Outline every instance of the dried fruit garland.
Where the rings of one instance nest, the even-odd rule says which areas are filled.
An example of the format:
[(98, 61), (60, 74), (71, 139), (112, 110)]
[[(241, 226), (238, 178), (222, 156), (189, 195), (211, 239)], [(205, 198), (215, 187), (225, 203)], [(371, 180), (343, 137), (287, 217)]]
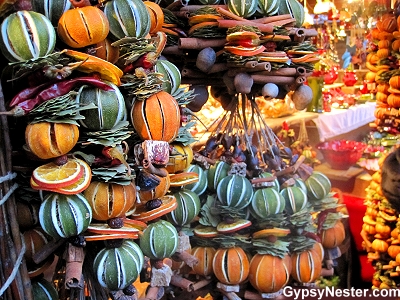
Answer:
[[(150, 298), (161, 298), (165, 286), (175, 286), (193, 291), (213, 282), (209, 278), (194, 284), (181, 276), (204, 263), (197, 250), (192, 252), (192, 245), (209, 244), (206, 267), (215, 271), (197, 270), (198, 275), (217, 278), (220, 293), (240, 292), (238, 285), (249, 277), (256, 293), (278, 293), (289, 281), (289, 274), (302, 283), (313, 282), (321, 272), (323, 257), (314, 247), (319, 234), (335, 226), (342, 215), (336, 211), (337, 199), (332, 197), (329, 182), (302, 163), (302, 157), (293, 156), (289, 149), (278, 143), (273, 133), (264, 123), (253, 98), (259, 93), (268, 98), (303, 89), (306, 76), (315, 61), (315, 48), (305, 40), (307, 30), (294, 27), (288, 32), (279, 26), (302, 26), (303, 9), (296, 0), (267, 4), (261, 10), (268, 16), (264, 18), (256, 14), (257, 2), (251, 1), (244, 8), (232, 0), (225, 8), (180, 6), (168, 11), (156, 4), (133, 0), (112, 0), (101, 6), (70, 7), (62, 2), (50, 7), (61, 16), (57, 21), (46, 17), (54, 16), (35, 0), (32, 6), (40, 12), (22, 11), (9, 14), (3, 23), (1, 49), (5, 57), (14, 62), (4, 69), (4, 80), (12, 80), (7, 90), (10, 114), (21, 117), (15, 132), (26, 131), (25, 141), (15, 138), (15, 147), (33, 159), (16, 162), (21, 182), (18, 196), (40, 206), (38, 222), (34, 217), (28, 227), (41, 227), (49, 236), (47, 248), (39, 243), (33, 250), (30, 271), (33, 282), (54, 259), (52, 248), (64, 251), (56, 268), (59, 298), (87, 293), (92, 298), (129, 298), (136, 294)], [(179, 86), (182, 81), (180, 71), (187, 78), (198, 78), (202, 83), (211, 74), (223, 79), (228, 122), (221, 122), (202, 150), (193, 154), (189, 106), (200, 108), (208, 97), (208, 90), (200, 98), (194, 83), (189, 92)], [(284, 273), (280, 286), (268, 287), (259, 285), (252, 257), (278, 258)], [(182, 50), (200, 50), (195, 63), (201, 74), (189, 63), (194, 59), (175, 64), (176, 58), (170, 47), (177, 36)], [(290, 264), (289, 253), (313, 256), (308, 271), (299, 277), (297, 267)], [(24, 39), (17, 47), (12, 38), (17, 30), (40, 27), (45, 29), (30, 32), (32, 39)], [(148, 291), (135, 291), (139, 274), (148, 279)], [(45, 289), (54, 294), (50, 284), (38, 281), (35, 296)], [(207, 38), (193, 48), (200, 40), (179, 38), (180, 34)], [(259, 150), (249, 140), (258, 131)], [(311, 99), (297, 96), (299, 109)], [(269, 192), (278, 199), (279, 207), (270, 199)], [(81, 274), (88, 289), (82, 289)], [(58, 37), (50, 24), (57, 25)], [(170, 61), (159, 59), (162, 52)], [(320, 216), (313, 221), (312, 212)], [(246, 20), (253, 15), (261, 18)]]

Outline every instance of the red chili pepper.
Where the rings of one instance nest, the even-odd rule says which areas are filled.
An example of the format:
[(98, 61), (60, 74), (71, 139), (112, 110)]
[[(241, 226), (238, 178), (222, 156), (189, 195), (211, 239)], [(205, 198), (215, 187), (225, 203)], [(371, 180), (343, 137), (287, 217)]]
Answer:
[(33, 97), (34, 97), (46, 87), (51, 85), (53, 83), (51, 82), (47, 82), (45, 83), (34, 87), (30, 87), (23, 90), (16, 95), (14, 96), (9, 105), (11, 107), (15, 106), (24, 101), (32, 98)]
[(91, 85), (106, 91), (112, 91), (113, 89), (110, 85), (98, 79), (91, 77), (78, 77), (76, 78), (62, 81), (51, 84), (47, 88), (43, 89), (32, 98), (26, 100), (18, 103), (18, 107), (22, 108), (26, 112), (28, 112), (38, 105), (42, 103), (57, 97), (65, 95), (73, 89), (80, 86), (85, 85)]

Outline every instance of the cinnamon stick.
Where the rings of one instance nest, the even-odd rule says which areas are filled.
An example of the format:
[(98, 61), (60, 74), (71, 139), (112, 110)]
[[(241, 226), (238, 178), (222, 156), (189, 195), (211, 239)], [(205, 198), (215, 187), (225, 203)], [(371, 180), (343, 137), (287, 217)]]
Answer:
[(270, 176), (272, 177), (262, 178), (255, 178), (251, 179), (251, 183), (254, 184), (268, 182), (273, 182), (278, 177), (274, 176)]
[(198, 71), (197, 71), (184, 67), (181, 72), (182, 76), (182, 77), (197, 78), (204, 78), (206, 76), (205, 73)]
[(82, 267), (85, 255), (82, 247), (78, 247), (74, 246), (69, 242), (64, 253), (64, 258), (66, 262), (65, 281), (65, 285), (67, 289), (74, 288), (83, 288), (82, 283)]
[(297, 28), (294, 34), (294, 41), (300, 43), (304, 41), (305, 37), (305, 35), (304, 28)]
[[(318, 34), (317, 30), (313, 29), (314, 28), (307, 29), (303, 28), (304, 34), (307, 37), (313, 37), (318, 36)], [(289, 35), (295, 35), (297, 30), (297, 28), (290, 28), (289, 31)]]
[(260, 74), (276, 76), (296, 76), (298, 72), (296, 68), (281, 68), (276, 70), (272, 70), (267, 74), (266, 72), (260, 73)]
[(175, 274), (171, 277), (170, 285), (171, 284), (175, 286), (186, 290), (189, 292), (193, 292), (194, 291), (193, 282), (192, 282), (187, 279), (182, 277), (182, 276)]
[(195, 291), (204, 287), (211, 283), (213, 281), (210, 279), (203, 279), (205, 280), (201, 280), (193, 284), (193, 291)]
[[(190, 12), (194, 12), (201, 8), (204, 8), (204, 5), (186, 5), (188, 6), (183, 6), (180, 10), (188, 11)], [(209, 7), (217, 9), (219, 7), (226, 9), (229, 7), (226, 5), (206, 5)]]
[(234, 20), (229, 20), (224, 19), (220, 20), (217, 20), (218, 23), (220, 28), (230, 28), (232, 27), (245, 25), (257, 27), (261, 32), (266, 33), (272, 33), (274, 28), (274, 25), (268, 24), (261, 24), (253, 22), (249, 20), (244, 21)]
[(215, 63), (207, 73), (210, 74), (216, 73), (228, 70), (228, 67), (226, 63)]
[(292, 19), (292, 18), (291, 14), (284, 14), (282, 15), (270, 16), (257, 19), (250, 20), (253, 22), (266, 24), (272, 22), (279, 21), (287, 19)]
[(163, 49), (162, 54), (167, 55), (183, 55), (184, 53), (179, 47), (178, 45), (173, 45), (175, 46), (168, 46)]
[(231, 12), (227, 9), (220, 7), (218, 7), (217, 10), (219, 14), (225, 17), (229, 18), (233, 20), (244, 21), (248, 21), (248, 20), (239, 16), (238, 16)]
[(252, 73), (254, 74), (251, 74), (252, 79), (253, 77), (254, 83), (261, 84), (271, 83), (280, 84), (292, 84), (296, 81), (295, 80), (293, 77), (281, 76), (276, 76), (266, 75), (256, 74)]
[(172, 12), (176, 17), (184, 19), (188, 19), (190, 15), (190, 12), (188, 11), (184, 11), (181, 10), (177, 11), (172, 11)]
[(307, 72), (305, 68), (303, 67), (297, 67), (296, 70), (296, 75), (303, 76), (305, 76)]
[(269, 24), (267, 25), (278, 26), (282, 26), (286, 25), (297, 22), (295, 18), (289, 18), (291, 19), (287, 19), (271, 22), (270, 22), (265, 25)]
[(208, 47), (215, 48), (223, 47), (226, 43), (226, 39), (224, 38), (216, 38), (212, 39), (200, 38), (180, 38), (178, 42), (178, 45), (179, 49), (180, 49), (200, 50)]
[(244, 64), (237, 64), (232, 62), (228, 62), (227, 65), (230, 68), (251, 68), (255, 67), (258, 63), (257, 61), (249, 61)]
[(252, 291), (246, 290), (244, 293), (244, 299), (253, 300), (263, 300), (264, 298), (259, 294)]

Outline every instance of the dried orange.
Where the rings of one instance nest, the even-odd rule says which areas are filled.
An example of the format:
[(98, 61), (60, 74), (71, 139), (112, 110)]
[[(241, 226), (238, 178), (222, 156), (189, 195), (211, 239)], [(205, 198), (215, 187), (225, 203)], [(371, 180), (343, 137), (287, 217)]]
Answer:
[(170, 186), (173, 187), (182, 186), (198, 182), (199, 178), (199, 175), (195, 172), (181, 172), (183, 173), (171, 174), (170, 175)]
[(72, 159), (68, 158), (67, 162), (63, 164), (59, 165), (54, 162), (51, 162), (38, 167), (34, 170), (32, 176), (32, 180), (39, 186), (45, 188), (56, 189), (65, 187), (73, 184), (77, 182), (82, 176), (84, 172), (84, 168), (80, 162), (76, 159)]
[(57, 188), (47, 188), (37, 184), (34, 180), (31, 180), (31, 186), (33, 189), (40, 190), (45, 190), (55, 192), (62, 194), (77, 194), (83, 192), (90, 184), (92, 176), (91, 169), (89, 165), (84, 161), (79, 159), (76, 160), (82, 165), (84, 171), (83, 172), (82, 176), (76, 182), (65, 187)]
[(156, 219), (172, 211), (177, 208), (177, 202), (176, 198), (172, 195), (166, 195), (160, 198), (162, 202), (161, 206), (152, 210), (147, 210), (146, 206), (145, 204), (139, 205), (138, 204), (136, 211), (130, 216), (134, 219), (139, 221), (146, 222)]

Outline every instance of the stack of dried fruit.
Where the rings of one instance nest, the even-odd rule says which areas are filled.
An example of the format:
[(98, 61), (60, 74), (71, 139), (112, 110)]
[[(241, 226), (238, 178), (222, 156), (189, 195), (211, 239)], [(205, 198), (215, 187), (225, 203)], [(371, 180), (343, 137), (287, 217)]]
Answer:
[[(302, 284), (314, 283), (325, 265), (320, 240), (329, 248), (340, 245), (341, 232), (339, 206), (332, 194), (329, 180), (303, 164), (303, 158), (284, 146), (266, 124), (254, 99), (259, 96), (269, 99), (284, 96), (292, 90), (296, 108), (303, 109), (311, 99), (304, 81), (317, 60), (315, 47), (305, 39), (317, 33), (300, 27), (304, 18), (303, 8), (297, 0), (279, 2), (246, 0), (246, 6), (235, 0), (225, 5), (184, 6), (177, 2), (165, 8), (156, 3), (138, 0), (114, 0), (92, 6), (88, 1), (59, 1), (53, 2), (48, 10), (41, 0), (33, 0), (33, 11), (11, 12), (1, 25), (2, 40), (0, 46), (3, 54), (11, 63), (3, 70), (4, 89), (11, 115), (21, 116), (15, 124), (15, 133), (26, 132), (23, 141), (16, 135), (13, 141), (17, 153), (29, 154), (30, 160), (14, 161), (21, 186), (17, 194), (21, 200), (29, 198), (32, 206), (39, 206), (30, 226), (22, 227), (27, 240), (36, 240), (28, 258), (34, 283), (54, 258), (52, 249), (58, 248), (62, 255), (54, 270), (59, 295), (63, 298), (87, 294), (92, 298), (134, 299), (140, 273), (146, 290), (137, 292), (149, 298), (160, 298), (168, 287), (195, 291), (205, 284), (216, 285), (221, 294), (248, 292), (244, 297), (279, 293), (292, 278)], [(191, 132), (193, 111), (199, 111), (208, 98), (208, 89), (202, 85), (213, 85), (212, 91), (226, 109), (203, 149), (193, 152)], [(201, 283), (188, 282), (186, 278), (194, 273), (205, 278)], [(269, 280), (264, 278), (264, 271), (278, 265)], [(181, 88), (180, 83), (191, 83), (190, 89)], [(52, 287), (39, 281), (33, 286)], [(276, 280), (280, 285), (271, 286), (270, 280)], [(36, 227), (34, 232), (28, 232), (27, 227)], [(305, 259), (306, 268), (299, 268)]]
[(400, 106), (397, 100), (399, 93), (399, 87), (398, 82), (399, 75), (398, 60), (399, 56), (400, 34), (398, 24), (400, 20), (394, 13), (386, 13), (378, 20), (377, 25), (371, 32), (371, 40), (366, 65), (370, 71), (367, 75), (367, 80), (376, 84), (376, 100), (377, 106), (375, 112), (376, 119), (375, 124), (378, 130), (397, 134), (399, 131), (398, 110)]

